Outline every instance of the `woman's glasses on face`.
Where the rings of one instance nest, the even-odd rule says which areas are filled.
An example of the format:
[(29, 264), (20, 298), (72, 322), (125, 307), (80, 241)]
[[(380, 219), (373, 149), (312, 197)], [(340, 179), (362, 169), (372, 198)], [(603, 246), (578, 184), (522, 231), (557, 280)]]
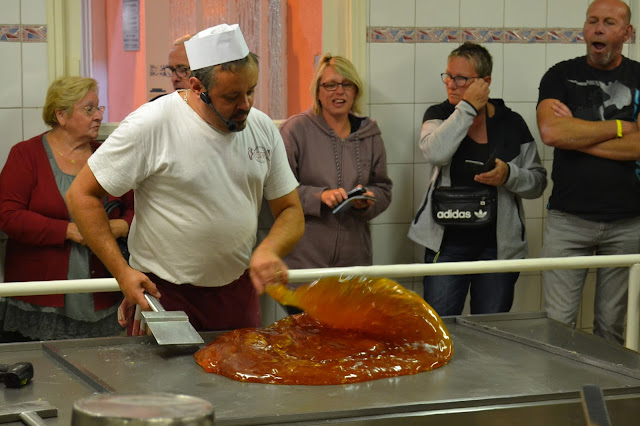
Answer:
[(98, 111), (102, 114), (104, 114), (105, 108), (105, 106), (101, 106), (87, 105), (87, 106), (80, 108), (88, 117), (93, 117), (96, 112)]
[(459, 88), (462, 87), (466, 86), (469, 80), (475, 79), (480, 77), (468, 77), (459, 75), (455, 77), (448, 73), (442, 73), (441, 76), (442, 81), (446, 84), (448, 84), (452, 81), (454, 82), (455, 86)]
[(355, 85), (352, 82), (346, 81), (340, 83), (336, 82), (331, 82), (320, 84), (318, 85), (329, 91), (336, 91), (338, 87), (338, 86), (342, 86), (343, 90), (347, 91), (348, 90), (354, 89)]

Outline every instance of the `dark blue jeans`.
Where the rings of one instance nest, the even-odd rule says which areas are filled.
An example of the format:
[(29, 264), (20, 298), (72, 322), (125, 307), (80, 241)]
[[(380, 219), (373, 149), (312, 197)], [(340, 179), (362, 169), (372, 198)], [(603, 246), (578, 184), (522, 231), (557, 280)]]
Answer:
[[(513, 301), (515, 283), (519, 276), (519, 271), (509, 273), (496, 273), (461, 275), (426, 276), (423, 278), (424, 298), (440, 316), (455, 315), (461, 315), (469, 288), (471, 293), (470, 307), (472, 314), (507, 312), (511, 309)], [(497, 260), (497, 249), (494, 244), (490, 246), (476, 247), (470, 244), (458, 244), (444, 239), (439, 254), (427, 249), (425, 253), (425, 263), (433, 263), (490, 260)]]

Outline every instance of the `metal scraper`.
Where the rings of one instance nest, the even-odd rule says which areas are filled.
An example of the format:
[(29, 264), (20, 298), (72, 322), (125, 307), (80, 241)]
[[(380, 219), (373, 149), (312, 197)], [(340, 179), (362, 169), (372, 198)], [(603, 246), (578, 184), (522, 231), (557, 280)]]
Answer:
[(181, 311), (166, 311), (155, 297), (145, 292), (144, 295), (153, 311), (143, 311), (142, 315), (159, 345), (177, 345), (200, 344), (205, 342), (202, 338), (190, 323), (185, 312)]
[(41, 400), (31, 401), (14, 404), (7, 406), (0, 407), (0, 423), (4, 423), (21, 422), (26, 425), (36, 426), (47, 425), (42, 419), (50, 417), (57, 417), (58, 413), (58, 409), (50, 405), (47, 401)]

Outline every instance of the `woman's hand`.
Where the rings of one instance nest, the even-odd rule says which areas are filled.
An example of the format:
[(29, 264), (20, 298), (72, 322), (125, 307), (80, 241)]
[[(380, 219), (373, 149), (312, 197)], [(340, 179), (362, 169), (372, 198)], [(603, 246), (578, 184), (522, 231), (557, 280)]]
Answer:
[(321, 197), (321, 201), (329, 207), (334, 208), (343, 201), (347, 199), (347, 194), (345, 188), (338, 188), (336, 189), (329, 189), (322, 192)]
[(109, 222), (110, 228), (114, 238), (127, 237), (129, 230), (129, 226), (127, 222), (123, 219), (110, 219)]
[[(359, 199), (357, 200), (353, 200), (353, 208), (358, 209), (364, 209), (373, 206), (375, 202), (375, 200), (365, 199)], [(375, 198), (374, 194), (370, 191), (367, 191), (361, 195), (367, 196), (373, 198)]]
[(503, 161), (497, 158), (496, 158), (495, 162), (496, 164), (494, 169), (484, 173), (478, 174), (474, 176), (474, 180), (481, 183), (497, 187), (503, 185), (506, 181), (508, 177), (509, 173), (509, 166)]
[(76, 224), (72, 222), (69, 222), (66, 233), (66, 239), (82, 245), (86, 245), (84, 239), (78, 229)]
[(483, 78), (478, 78), (471, 83), (466, 90), (463, 96), (463, 100), (468, 102), (478, 111), (485, 107), (489, 99), (489, 94), (490, 92), (489, 85)]

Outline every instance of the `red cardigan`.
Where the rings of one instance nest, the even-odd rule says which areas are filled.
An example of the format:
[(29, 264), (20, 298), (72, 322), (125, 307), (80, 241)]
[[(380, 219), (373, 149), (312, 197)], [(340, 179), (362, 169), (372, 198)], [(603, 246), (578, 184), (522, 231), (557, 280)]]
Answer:
[[(5, 282), (67, 280), (69, 257), (72, 243), (64, 238), (70, 218), (66, 204), (56, 184), (51, 166), (42, 142), (42, 134), (27, 140), (19, 143), (12, 147), (5, 165), (0, 175), (0, 227), (8, 236), (5, 265)], [(64, 307), (64, 294), (54, 295), (23, 296), (17, 298), (41, 306)], [(94, 309), (99, 310), (111, 306), (122, 297), (118, 292), (94, 293)], [(123, 218), (130, 226), (133, 219), (133, 190), (121, 197), (126, 209), (120, 216), (117, 208), (112, 214), (112, 218)], [(92, 255), (91, 270), (92, 278), (108, 277), (105, 267)], [(93, 142), (92, 146), (95, 151), (99, 143)]]

